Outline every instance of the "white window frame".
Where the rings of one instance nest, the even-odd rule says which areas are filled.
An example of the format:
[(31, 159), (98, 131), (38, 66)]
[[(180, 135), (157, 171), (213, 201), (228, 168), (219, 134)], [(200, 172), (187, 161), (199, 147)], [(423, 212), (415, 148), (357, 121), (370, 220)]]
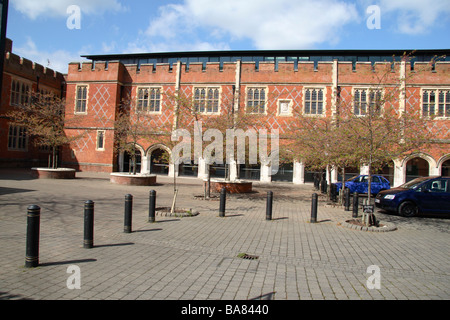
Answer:
[[(363, 117), (367, 115), (367, 111), (369, 110), (369, 105), (373, 103), (370, 99), (370, 95), (371, 91), (375, 93), (380, 91), (380, 99), (383, 100), (384, 98), (384, 90), (383, 88), (375, 87), (371, 87), (366, 86), (362, 87), (353, 87), (352, 90), (352, 113), (356, 116), (358, 116)], [(355, 96), (355, 92), (357, 91), (363, 91), (366, 95), (366, 99), (365, 103), (366, 105), (366, 109), (364, 114), (361, 114), (361, 106), (359, 106), (359, 110), (358, 115), (355, 111), (356, 105)], [(380, 115), (383, 114), (383, 106), (380, 106)], [(361, 104), (361, 98), (358, 103), (359, 104)]]
[[(87, 84), (79, 84), (81, 85), (76, 85), (75, 92), (75, 100), (74, 113), (77, 114), (87, 114), (88, 112), (89, 91), (89, 85)], [(86, 89), (86, 96), (84, 100), (85, 100), (85, 110), (83, 111), (78, 111), (77, 104), (78, 106), (78, 90), (83, 87), (87, 88)]]
[[(97, 130), (96, 139), (96, 150), (99, 151), (104, 151), (105, 149), (106, 135), (106, 131), (104, 130)], [(99, 147), (100, 137), (102, 138), (101, 141), (102, 145), (103, 146)]]
[[(221, 102), (222, 90), (221, 86), (194, 86), (192, 91), (193, 103), (194, 110), (192, 111), (202, 114), (215, 115), (219, 115), (221, 111)], [(197, 90), (205, 90), (205, 95), (197, 98), (196, 94)], [(202, 103), (204, 110), (202, 111), (198, 109), (198, 106), (201, 106)], [(210, 102), (212, 105), (212, 111), (208, 111)], [(217, 109), (218, 110), (214, 111), (214, 103), (217, 103)], [(214, 89), (212, 98), (208, 95)], [(216, 97), (213, 95), (217, 92), (218, 96)]]
[(16, 126), (11, 124), (8, 129), (8, 150), (11, 151), (28, 151), (28, 137), (26, 128), (22, 126)]
[[(163, 96), (162, 91), (162, 87), (158, 86), (140, 86), (136, 88), (136, 112), (141, 112), (151, 114), (161, 114), (162, 112), (163, 99), (162, 98)], [(159, 100), (159, 111), (151, 110), (152, 101), (157, 101), (158, 100)], [(159, 98), (159, 99), (154, 99), (152, 100), (152, 90), (158, 90)], [(147, 98), (141, 98), (140, 95), (141, 90), (148, 90), (148, 94)], [(140, 107), (140, 105), (141, 101), (146, 103), (147, 104), (145, 108)]]
[[(256, 114), (267, 115), (268, 109), (267, 111), (268, 101), (268, 97), (269, 91), (267, 86), (248, 86), (246, 87), (245, 96), (245, 103), (246, 113), (252, 114)], [(262, 108), (261, 107), (262, 104), (264, 108), (264, 112), (250, 112), (249, 109), (249, 91), (252, 90), (264, 90), (264, 101), (260, 104), (258, 108)], [(262, 101), (262, 98), (257, 100)], [(254, 95), (253, 93), (253, 99), (251, 100), (254, 100)], [(251, 107), (254, 108), (254, 106)]]
[[(320, 86), (305, 86), (302, 91), (303, 97), (302, 101), (303, 103), (302, 109), (303, 113), (305, 116), (309, 116), (324, 117), (326, 113), (327, 104), (326, 101), (327, 90), (326, 87)], [(318, 108), (317, 109), (318, 104), (317, 103), (316, 109), (316, 113), (311, 113), (311, 104), (310, 107), (310, 111), (307, 113), (306, 107), (307, 103), (306, 94), (308, 90), (322, 90), (322, 112), (320, 113), (317, 112)], [(319, 102), (318, 98), (314, 101)], [(313, 101), (312, 98), (308, 101)]]
[[(422, 88), (421, 93), (420, 102), (421, 114), (423, 117), (427, 117), (431, 116), (437, 119), (450, 119), (450, 88)], [(434, 93), (434, 101), (432, 104), (430, 101), (430, 95), (428, 95), (428, 99), (427, 103), (428, 107), (432, 106), (434, 111), (431, 115), (429, 109), (427, 114), (424, 113), (424, 96), (425, 92), (430, 93)], [(443, 114), (440, 114), (440, 105), (442, 104), (440, 100), (440, 96), (441, 92), (445, 94), (444, 98), (443, 109)], [(448, 110), (448, 115), (446, 115), (446, 105), (449, 105)]]

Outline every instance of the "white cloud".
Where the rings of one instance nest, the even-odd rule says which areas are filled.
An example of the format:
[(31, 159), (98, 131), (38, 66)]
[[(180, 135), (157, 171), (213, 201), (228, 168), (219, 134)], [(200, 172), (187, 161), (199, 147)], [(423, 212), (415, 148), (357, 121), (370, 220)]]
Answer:
[(359, 17), (354, 4), (348, 4), (339, 0), (320, 0), (316, 1), (298, 0), (248, 0), (244, 1), (236, 0), (187, 0), (181, 5), (167, 5), (160, 8), (158, 18), (152, 21), (146, 31), (147, 35), (152, 38), (159, 37), (165, 40), (181, 40), (187, 36), (202, 36), (208, 38), (208, 42), (223, 42), (223, 38), (227, 36), (235, 40), (250, 40), (257, 49), (292, 49), (309, 48), (324, 42), (335, 43), (338, 39), (340, 29), (347, 24), (358, 21)]
[(114, 41), (113, 41), (110, 43), (102, 42), (102, 52), (105, 53), (109, 53), (113, 52), (116, 48), (117, 47), (117, 43)]
[(380, 0), (379, 3), (381, 10), (381, 20), (383, 21), (384, 17), (388, 16), (396, 18), (396, 28), (398, 32), (411, 35), (422, 34), (429, 32), (431, 28), (439, 24), (444, 20), (448, 20), (450, 15), (450, 1), (446, 0), (429, 0), (425, 1), (421, 0)]
[(75, 61), (86, 60), (79, 57), (81, 53), (87, 48), (82, 48), (78, 54), (76, 54), (63, 50), (59, 50), (50, 52), (44, 51), (39, 49), (31, 38), (28, 37), (25, 45), (21, 47), (14, 47), (14, 53), (18, 55), (41, 65), (62, 73), (67, 73), (68, 69), (68, 64)]
[(33, 20), (40, 16), (62, 17), (67, 17), (67, 8), (71, 5), (76, 5), (80, 7), (82, 13), (89, 14), (100, 14), (106, 11), (120, 11), (126, 9), (116, 0), (11, 0), (11, 3), (16, 10), (24, 14)]

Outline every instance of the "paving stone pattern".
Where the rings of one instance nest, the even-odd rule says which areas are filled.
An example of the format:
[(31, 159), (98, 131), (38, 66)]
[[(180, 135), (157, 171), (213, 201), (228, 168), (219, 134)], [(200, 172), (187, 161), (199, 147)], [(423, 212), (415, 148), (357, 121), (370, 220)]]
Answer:
[[(158, 185), (151, 187), (135, 187), (110, 184), (108, 174), (78, 173), (75, 180), (55, 180), (31, 179), (27, 171), (1, 169), (0, 175), (0, 299), (49, 299), (135, 300), (153, 299), (176, 300), (245, 300), (249, 299), (306, 300), (316, 299), (335, 300), (434, 299), (441, 300), (450, 299), (450, 266), (448, 245), (450, 220), (446, 217), (422, 217), (407, 219), (379, 211), (377, 218), (396, 224), (397, 230), (390, 232), (364, 232), (343, 227), (339, 223), (351, 218), (351, 212), (347, 212), (341, 207), (328, 206), (323, 196), (319, 197), (317, 224), (310, 223), (312, 185), (293, 185), (288, 183), (254, 184), (254, 194), (227, 197), (226, 217), (219, 217), (217, 199), (208, 201), (196, 199), (204, 191), (201, 182), (193, 178), (179, 178), (177, 206), (199, 210), (199, 215), (192, 217), (156, 217), (156, 223), (148, 223), (148, 196), (151, 189), (157, 190), (156, 206), (171, 206), (173, 191), (172, 178), (158, 176)], [(39, 266), (35, 268), (25, 268), (26, 215), (27, 207), (32, 204), (41, 206)], [(94, 225), (94, 249), (83, 248), (84, 203), (87, 199), (95, 202)], [(124, 198), (126, 194), (133, 194), (132, 233), (123, 233), (124, 213)], [(73, 273), (67, 273), (68, 266), (79, 266), (81, 283), (81, 289), (69, 289), (66, 282)], [(372, 274), (366, 271), (372, 264), (380, 268), (380, 289), (370, 289), (367, 283)], [(273, 221), (265, 221), (267, 189), (274, 192)], [(243, 253), (258, 257), (251, 260), (237, 257)]]

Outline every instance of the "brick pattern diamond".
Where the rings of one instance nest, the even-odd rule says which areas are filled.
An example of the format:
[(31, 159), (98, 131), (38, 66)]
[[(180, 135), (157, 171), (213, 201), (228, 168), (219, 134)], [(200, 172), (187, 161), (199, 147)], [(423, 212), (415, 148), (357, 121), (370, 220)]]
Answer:
[(95, 91), (91, 99), (92, 104), (91, 106), (97, 120), (104, 126), (110, 124), (112, 119), (114, 115), (108, 112), (108, 106), (109, 100), (111, 96), (107, 87), (101, 85), (95, 88)]

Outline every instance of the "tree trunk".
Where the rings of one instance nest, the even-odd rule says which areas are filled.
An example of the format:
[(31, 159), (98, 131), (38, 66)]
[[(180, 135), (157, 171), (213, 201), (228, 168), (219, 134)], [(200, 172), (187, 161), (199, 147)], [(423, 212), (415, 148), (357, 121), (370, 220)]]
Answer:
[(204, 199), (210, 199), (210, 176), (211, 178), (210, 170), (210, 166), (211, 165), (207, 164), (208, 171), (207, 176), (207, 181), (205, 186), (205, 190)]
[(339, 194), (339, 205), (343, 205), (344, 201), (343, 202), (344, 198), (345, 182), (345, 167), (342, 167), (342, 185), (341, 190)]
[[(326, 169), (326, 175), (325, 179), (327, 182), (327, 197), (330, 201), (331, 199), (331, 187), (330, 189), (331, 183), (331, 171), (330, 166), (327, 166)], [(328, 183), (328, 181), (326, 179), (327, 175), (329, 177), (330, 181), (330, 183)]]
[(56, 147), (53, 146), (52, 149), (52, 168), (55, 169), (57, 168), (56, 157)]
[(178, 168), (178, 166), (175, 162), (174, 167), (174, 177), (173, 175), (174, 181), (174, 194), (171, 209), (171, 210), (172, 215), (175, 209), (176, 200), (178, 191), (176, 183), (176, 179)]
[(137, 154), (133, 153), (132, 158), (132, 164), (133, 172), (132, 170), (133, 175), (136, 175), (136, 155)]

